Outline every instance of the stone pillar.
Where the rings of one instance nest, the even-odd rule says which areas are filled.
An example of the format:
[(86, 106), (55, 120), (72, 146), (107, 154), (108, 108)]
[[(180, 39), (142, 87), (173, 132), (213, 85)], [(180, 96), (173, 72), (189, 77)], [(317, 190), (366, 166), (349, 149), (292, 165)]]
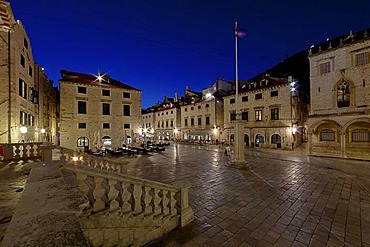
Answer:
[(243, 121), (239, 120), (235, 120), (234, 128), (235, 132), (234, 141), (234, 148), (233, 165), (237, 167), (238, 168), (243, 168), (245, 161), (244, 156), (244, 152), (243, 133), (243, 129), (244, 125)]
[(187, 185), (182, 185), (180, 193), (180, 215), (181, 227), (183, 227), (185, 226), (194, 220), (194, 213), (190, 206), (189, 207), (189, 202), (188, 200), (190, 184), (185, 184)]
[(3, 148), (3, 152), (4, 152), (3, 154), (4, 160), (9, 160), (13, 158), (13, 148), (12, 144), (2, 144)]
[(346, 158), (347, 158), (346, 153), (346, 133), (341, 133), (341, 157)]
[(308, 155), (312, 155), (312, 137), (313, 133), (308, 133)]
[(52, 152), (53, 146), (47, 145), (42, 145), (40, 146), (42, 150), (41, 160), (44, 161), (51, 161), (52, 159)]

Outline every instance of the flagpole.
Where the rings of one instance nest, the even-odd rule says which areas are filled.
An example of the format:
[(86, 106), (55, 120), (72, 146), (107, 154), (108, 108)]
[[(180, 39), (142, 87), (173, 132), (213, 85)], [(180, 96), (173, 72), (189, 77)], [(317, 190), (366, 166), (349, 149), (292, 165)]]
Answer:
[[(239, 120), (239, 108), (238, 95), (239, 91), (238, 80), (238, 37), (237, 33), (236, 33), (235, 34), (235, 64), (236, 82), (235, 86), (236, 88), (236, 94), (235, 98), (236, 106), (236, 120)], [(235, 21), (235, 33), (238, 29), (237, 28), (237, 21)]]

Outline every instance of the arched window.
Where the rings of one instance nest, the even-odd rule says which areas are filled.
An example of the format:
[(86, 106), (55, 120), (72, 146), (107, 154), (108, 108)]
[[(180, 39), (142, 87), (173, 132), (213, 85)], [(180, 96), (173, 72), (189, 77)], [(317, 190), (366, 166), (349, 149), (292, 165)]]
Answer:
[(350, 85), (347, 81), (343, 80), (338, 84), (337, 91), (337, 106), (340, 107), (349, 107), (350, 105)]
[(86, 137), (81, 137), (77, 139), (77, 147), (89, 147), (89, 139)]

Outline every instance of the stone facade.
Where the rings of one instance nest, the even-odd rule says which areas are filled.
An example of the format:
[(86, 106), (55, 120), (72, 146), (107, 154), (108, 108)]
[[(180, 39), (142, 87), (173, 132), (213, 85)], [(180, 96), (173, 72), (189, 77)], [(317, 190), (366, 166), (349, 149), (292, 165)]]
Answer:
[(312, 155), (318, 155), (349, 158), (370, 159), (370, 56), (370, 39), (368, 36), (369, 29), (361, 32), (347, 36), (343, 36), (326, 42), (311, 48), (309, 54), (311, 77), (311, 112), (309, 118), (309, 153)]
[(115, 80), (105, 75), (103, 77), (61, 70), (62, 79), (59, 80), (60, 86), (60, 145), (75, 150), (99, 149), (103, 147), (108, 148), (115, 148), (120, 147), (124, 144), (130, 144), (139, 142), (141, 133), (141, 98), (142, 92), (139, 90)]
[[(247, 83), (240, 89), (238, 97), (238, 102), (242, 121), (244, 122), (244, 142), (246, 146), (290, 149), (300, 144), (305, 140), (306, 126), (304, 115), (302, 110), (305, 106), (294, 80), (290, 78), (275, 78), (267, 75), (253, 79)], [(233, 122), (236, 118), (236, 103), (235, 94), (224, 97), (224, 116), (225, 138), (226, 144), (233, 144), (235, 138), (235, 134)]]
[[(15, 20), (9, 3), (4, 1), (0, 1), (0, 104), (2, 111), (0, 111), (0, 142), (12, 143), (17, 142), (56, 141), (56, 90), (51, 86), (44, 73), (34, 61), (30, 40), (22, 23)], [(46, 113), (49, 115), (48, 122), (39, 118)], [(51, 95), (45, 103), (41, 98), (45, 95)], [(45, 133), (41, 134), (41, 129), (45, 129)], [(25, 131), (25, 133), (21, 133), (20, 128)], [(44, 108), (49, 105), (49, 109)], [(47, 133), (46, 139), (43, 139)]]

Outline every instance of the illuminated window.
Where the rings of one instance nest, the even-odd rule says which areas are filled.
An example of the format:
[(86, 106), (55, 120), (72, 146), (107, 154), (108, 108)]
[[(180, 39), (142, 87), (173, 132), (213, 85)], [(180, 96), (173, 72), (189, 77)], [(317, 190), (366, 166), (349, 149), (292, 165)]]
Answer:
[(262, 110), (255, 110), (255, 121), (262, 121)]
[(27, 85), (25, 81), (23, 81), (20, 77), (19, 79), (19, 95), (26, 99), (27, 99)]

